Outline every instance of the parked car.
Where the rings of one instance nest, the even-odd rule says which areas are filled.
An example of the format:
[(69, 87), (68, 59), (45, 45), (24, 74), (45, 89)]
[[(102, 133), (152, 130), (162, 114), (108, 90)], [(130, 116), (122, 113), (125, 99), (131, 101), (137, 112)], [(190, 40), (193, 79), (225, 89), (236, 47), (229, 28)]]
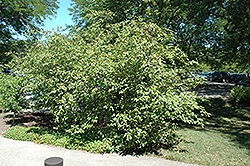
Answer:
[(23, 75), (20, 75), (18, 71), (12, 72), (12, 71), (8, 69), (4, 69), (6, 70), (3, 70), (2, 74), (8, 75), (12, 75), (14, 77), (23, 77)]
[(37, 99), (36, 95), (29, 92), (28, 93), (24, 93), (23, 96), (23, 101), (18, 104), (24, 108), (29, 107), (30, 107), (34, 105), (36, 99)]
[(250, 87), (250, 78), (247, 78), (247, 79), (239, 81), (238, 83), (235, 83), (235, 86), (239, 86)]
[(207, 80), (207, 75), (204, 73), (196, 73), (195, 77), (202, 78), (200, 79)]
[(207, 81), (212, 81), (212, 73), (214, 72), (204, 72), (206, 73), (202, 73), (205, 77)]
[(242, 73), (238, 73), (236, 74), (231, 74), (230, 78), (230, 82), (232, 83), (236, 83), (242, 80), (243, 80), (247, 79), (246, 75)]
[(180, 75), (182, 79), (192, 78), (195, 77), (195, 73), (193, 72), (187, 72), (183, 73), (178, 75)]
[(4, 69), (6, 70), (3, 70), (2, 74), (9, 75), (11, 75), (15, 77), (16, 76), (15, 73), (8, 69)]
[(211, 76), (212, 77), (211, 80), (217, 82), (230, 82), (230, 74), (227, 72), (213, 72)]

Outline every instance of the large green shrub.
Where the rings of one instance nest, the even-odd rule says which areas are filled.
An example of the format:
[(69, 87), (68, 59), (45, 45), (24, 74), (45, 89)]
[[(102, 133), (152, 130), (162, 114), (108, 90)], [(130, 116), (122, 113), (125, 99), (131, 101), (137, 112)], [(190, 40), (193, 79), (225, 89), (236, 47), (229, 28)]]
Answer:
[(236, 87), (231, 90), (230, 97), (234, 102), (241, 104), (248, 104), (249, 106), (250, 102), (250, 88), (241, 86), (238, 86)]
[(47, 40), (41, 42), (36, 44), (27, 51), (27, 56), (20, 60), (20, 68), (25, 71), (27, 76), (34, 83), (33, 90), (41, 92), (38, 102), (43, 103), (42, 107), (49, 108), (54, 115), (55, 121), (59, 124), (58, 129), (62, 129), (71, 134), (75, 137), (80, 138), (84, 141), (102, 141), (111, 145), (113, 149), (125, 152), (136, 152), (148, 150), (159, 147), (163, 145), (170, 145), (174, 142), (175, 130), (179, 123), (194, 124), (202, 124), (201, 116), (207, 115), (204, 109), (198, 104), (196, 95), (191, 92), (186, 92), (190, 87), (195, 86), (194, 81), (189, 79), (181, 79), (180, 73), (186, 71), (188, 66), (192, 65), (186, 56), (177, 47), (172, 45), (173, 35), (171, 31), (159, 27), (155, 24), (143, 22), (140, 20), (132, 20), (115, 24), (105, 24), (105, 20), (101, 17), (113, 18), (107, 13), (97, 13), (98, 17), (93, 24), (82, 31), (70, 36), (67, 36), (56, 33), (48, 36)]

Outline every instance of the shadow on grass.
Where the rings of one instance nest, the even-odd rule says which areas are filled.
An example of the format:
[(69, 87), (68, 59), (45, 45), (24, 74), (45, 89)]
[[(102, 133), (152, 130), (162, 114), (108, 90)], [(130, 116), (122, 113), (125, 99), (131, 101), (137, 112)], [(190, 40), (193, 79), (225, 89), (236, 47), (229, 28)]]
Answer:
[(208, 102), (203, 103), (203, 105), (207, 111), (208, 112), (212, 115), (204, 120), (205, 124), (205, 128), (199, 130), (214, 130), (219, 131), (225, 134), (227, 134), (232, 141), (238, 143), (240, 147), (244, 147), (250, 150), (250, 107), (242, 107), (235, 105), (233, 105), (226, 101), (219, 98), (212, 98), (214, 99), (209, 99)]

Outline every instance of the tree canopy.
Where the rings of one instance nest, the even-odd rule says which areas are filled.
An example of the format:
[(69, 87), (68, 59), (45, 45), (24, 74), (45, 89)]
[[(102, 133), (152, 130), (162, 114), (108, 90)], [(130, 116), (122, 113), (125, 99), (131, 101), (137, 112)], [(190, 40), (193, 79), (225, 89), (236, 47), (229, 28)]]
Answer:
[(215, 69), (219, 69), (225, 65), (236, 65), (241, 70), (249, 70), (249, 44), (249, 20), (250, 14), (249, 10), (250, 2), (246, 0), (241, 1), (241, 0), (230, 1), (226, 0), (208, 0), (204, 1), (194, 0), (176, 0), (172, 1), (166, 0), (133, 0), (123, 1), (107, 0), (103, 1), (89, 0), (73, 0), (73, 6), (71, 10), (74, 21), (78, 27), (86, 26), (91, 23), (86, 20), (86, 16), (93, 11), (112, 11), (114, 14), (114, 18), (108, 23), (114, 23), (140, 16), (146, 21), (151, 21), (162, 27), (165, 27), (173, 30), (177, 39), (176, 42), (180, 47), (189, 57), (191, 59), (197, 60), (201, 63), (207, 63)]
[(13, 37), (19, 35), (23, 36), (27, 36), (32, 30), (40, 30), (43, 24), (44, 19), (50, 17), (54, 16), (56, 14), (56, 10), (59, 6), (57, 0), (0, 0), (0, 30), (1, 28), (0, 35), (0, 62), (5, 63), (9, 62), (12, 57), (6, 57), (5, 53), (11, 50), (20, 51), (18, 50), (22, 48), (22, 44)]

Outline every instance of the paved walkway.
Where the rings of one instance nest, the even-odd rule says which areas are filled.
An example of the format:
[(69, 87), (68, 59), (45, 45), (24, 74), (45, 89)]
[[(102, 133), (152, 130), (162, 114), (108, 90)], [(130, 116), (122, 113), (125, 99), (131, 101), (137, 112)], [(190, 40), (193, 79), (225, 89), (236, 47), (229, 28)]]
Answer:
[(216, 82), (206, 81), (204, 86), (198, 86), (195, 90), (199, 96), (202, 96), (206, 98), (218, 98), (227, 99), (230, 95), (231, 91), (234, 87), (234, 84), (230, 83), (222, 83)]
[(32, 142), (18, 141), (4, 138), (0, 135), (0, 165), (3, 166), (44, 166), (44, 160), (50, 157), (59, 157), (63, 158), (64, 166), (193, 166), (195, 165), (172, 161), (156, 158), (152, 158), (141, 156), (137, 157), (128, 155), (124, 156), (121, 156), (117, 154), (95, 154), (83, 152), (82, 151), (70, 150), (58, 147), (54, 147), (43, 145), (39, 145)]

